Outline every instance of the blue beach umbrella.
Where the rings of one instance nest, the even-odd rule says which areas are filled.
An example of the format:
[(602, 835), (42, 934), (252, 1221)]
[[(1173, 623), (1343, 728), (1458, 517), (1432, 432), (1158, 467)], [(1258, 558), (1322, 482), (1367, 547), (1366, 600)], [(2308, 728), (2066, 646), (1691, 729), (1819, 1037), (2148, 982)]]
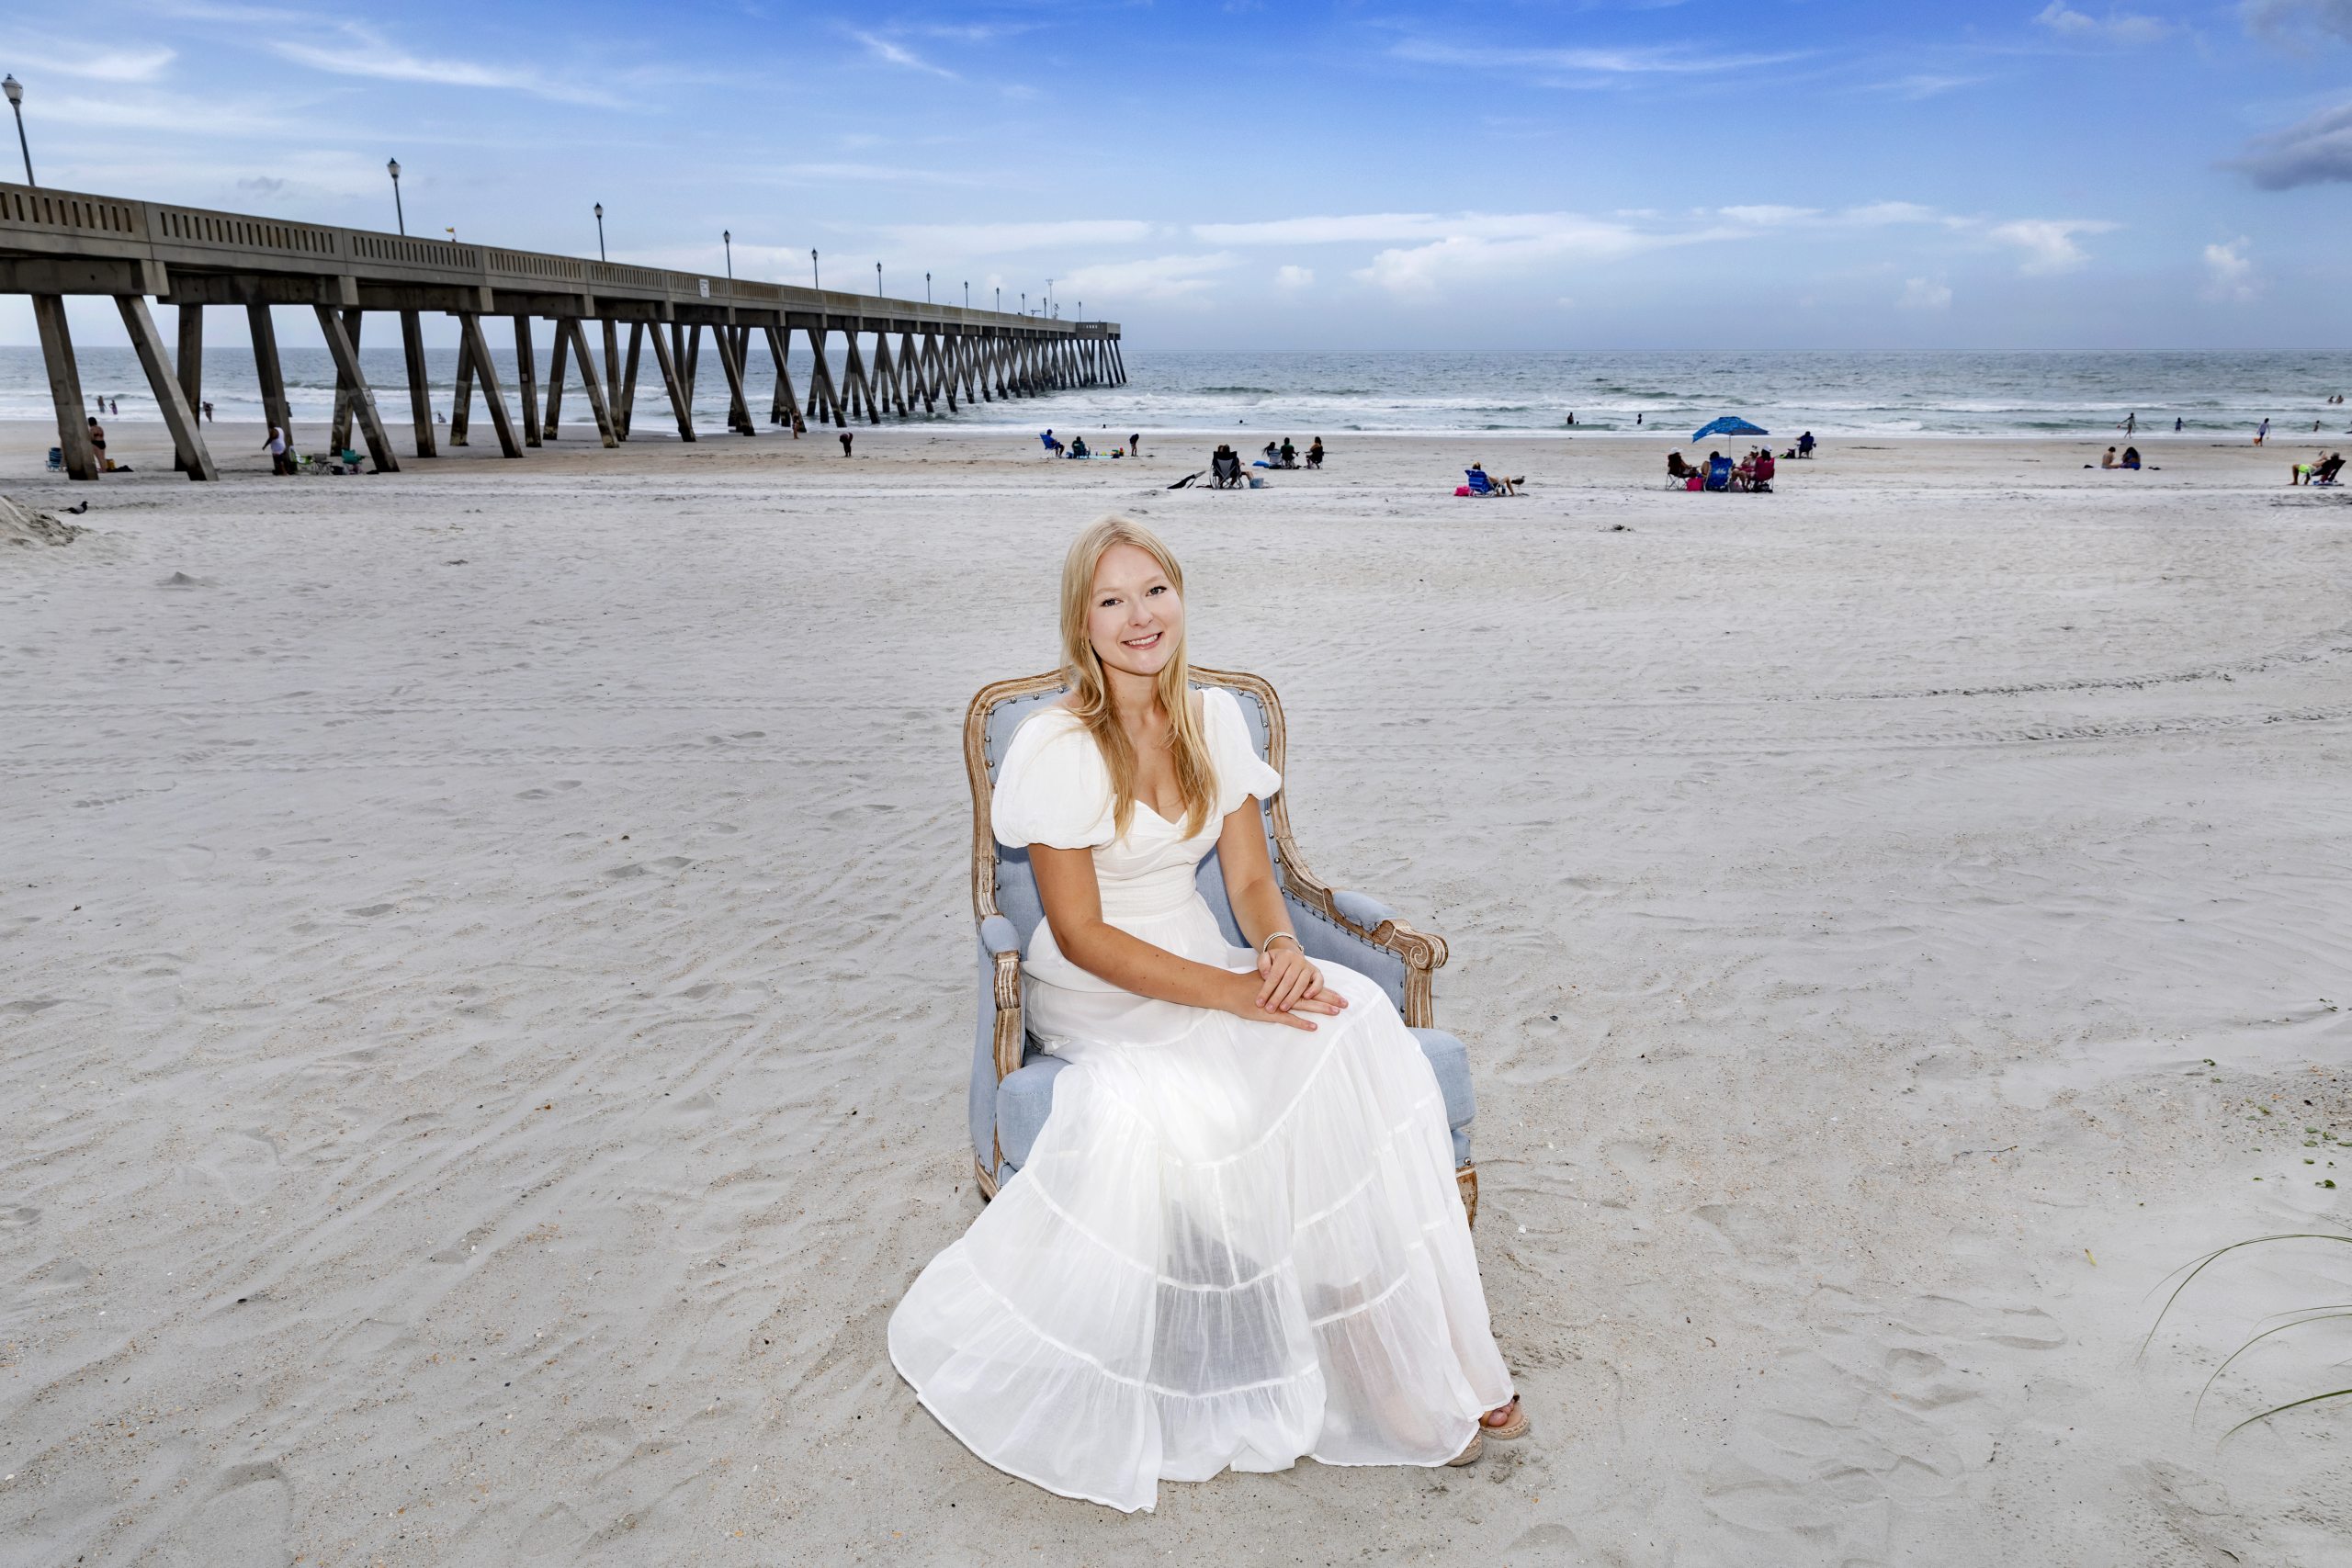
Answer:
[(1694, 433), (1691, 441), (1696, 443), (1715, 435), (1768, 435), (1770, 431), (1735, 416), (1724, 416), (1712, 422)]

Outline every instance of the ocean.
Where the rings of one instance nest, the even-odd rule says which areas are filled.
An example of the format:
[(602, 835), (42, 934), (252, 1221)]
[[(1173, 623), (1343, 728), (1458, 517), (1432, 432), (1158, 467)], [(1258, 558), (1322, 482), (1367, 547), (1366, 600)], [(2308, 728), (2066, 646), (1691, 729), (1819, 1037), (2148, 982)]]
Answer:
[[(966, 427), (1218, 433), (1241, 429), (1299, 439), (1347, 432), (1529, 435), (1575, 428), (1595, 436), (1682, 434), (1722, 414), (1740, 414), (1780, 436), (1808, 429), (1822, 436), (2107, 436), (2134, 412), (2143, 433), (2242, 434), (2267, 417), (2282, 434), (2352, 428), (2352, 405), (2328, 405), (2330, 394), (2352, 391), (2352, 355), (2322, 352), (2089, 354), (1711, 355), (1623, 353), (1495, 354), (1165, 352), (1128, 347), (1129, 385), (979, 405), (955, 418)], [(129, 348), (89, 346), (77, 351), (85, 395), (119, 397), (125, 421), (159, 418)], [(206, 353), (204, 385), (221, 422), (253, 426), (262, 416), (249, 352), (223, 344)], [(0, 346), (0, 419), (49, 419), (52, 413), (39, 349)], [(334, 378), (325, 349), (286, 348), (281, 354), (297, 425), (330, 415)], [(408, 408), (400, 349), (375, 344), (361, 354), (387, 421), (404, 424)], [(716, 360), (705, 355), (695, 399), (698, 426), (724, 430), (727, 391)], [(667, 422), (667, 407), (650, 350), (642, 359), (637, 400), (639, 428)], [(454, 348), (427, 351), (437, 406), (446, 412), (457, 359)], [(770, 376), (756, 347), (751, 373), (754, 416), (764, 417)], [(565, 400), (567, 428), (584, 428), (589, 412), (575, 380)], [(493, 351), (510, 397), (514, 384), (512, 351)], [(804, 353), (792, 365), (804, 396), (809, 365)]]

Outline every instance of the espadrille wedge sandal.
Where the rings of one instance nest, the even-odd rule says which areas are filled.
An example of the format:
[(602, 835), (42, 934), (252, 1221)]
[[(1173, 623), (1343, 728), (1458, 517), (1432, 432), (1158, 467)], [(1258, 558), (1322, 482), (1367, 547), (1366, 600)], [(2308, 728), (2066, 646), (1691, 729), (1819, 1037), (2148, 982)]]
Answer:
[(1515, 1394), (1510, 1404), (1502, 1408), (1508, 1415), (1508, 1419), (1499, 1424), (1493, 1423), (1494, 1412), (1489, 1412), (1481, 1419), (1481, 1436), (1500, 1440), (1515, 1440), (1525, 1437), (1532, 1429), (1532, 1420), (1521, 1407), (1520, 1398)]

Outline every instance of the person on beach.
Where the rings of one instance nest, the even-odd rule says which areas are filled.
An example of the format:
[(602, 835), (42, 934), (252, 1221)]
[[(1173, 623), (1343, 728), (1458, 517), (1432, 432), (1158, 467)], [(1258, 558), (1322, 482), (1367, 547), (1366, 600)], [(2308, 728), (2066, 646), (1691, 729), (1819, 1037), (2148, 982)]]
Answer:
[[(1026, 847), (1044, 912), (1023, 965), (1024, 1018), (1034, 1039), (1065, 1063), (1031, 1155), (964, 1234), (928, 1263), (888, 1320), (892, 1363), (944, 1427), (984, 1461), (1049, 1491), (1128, 1511), (1154, 1507), (1159, 1482), (1290, 1469), (1296, 1461), (1441, 1467), (1476, 1461), (1487, 1438), (1519, 1438), (1532, 1428), (1493, 1337), (1436, 1076), (1379, 984), (1349, 967), (1310, 960), (1291, 924), (1267, 851), (1261, 807), (1283, 784), (1255, 750), (1239, 700), (1223, 686), (1191, 690), (1182, 571), (1166, 546), (1140, 523), (1110, 516), (1081, 532), (1063, 562), (1059, 630), (1069, 693), (1021, 725), (1001, 762), (989, 818), (999, 842)], [(1245, 949), (1229, 944), (1193, 877), (1214, 849)]]
[(2175, 433), (2181, 433), (2184, 428), (2184, 421), (2182, 417), (2177, 415), (2175, 426)]
[(2136, 411), (2127, 414), (2127, 419), (2118, 428), (2121, 429), (2128, 437), (2136, 434)]
[(209, 400), (206, 400), (201, 403), (201, 412), (204, 419), (208, 423), (216, 423), (213, 405)]
[(2120, 467), (2126, 469), (2137, 470), (2142, 468), (2142, 457), (2136, 446), (2126, 446), (2120, 460)]
[[(96, 465), (100, 471), (111, 471), (113, 464), (107, 455), (107, 441), (105, 430), (96, 416), (87, 416), (87, 435)], [(100, 401), (103, 408), (103, 398)]]
[(2254, 445), (2262, 445), (2266, 444), (2270, 423), (2269, 418), (2266, 417), (2260, 422), (2256, 434), (2254, 438)]
[(844, 458), (850, 458), (853, 455), (854, 432), (847, 429), (840, 431), (839, 438)]
[(1280, 463), (1283, 468), (1293, 468), (1296, 467), (1297, 449), (1291, 438), (1285, 436), (1281, 443), (1280, 451)]
[(2103, 469), (2112, 469), (2118, 467), (2117, 449), (2111, 446), (2103, 454), (2099, 466)]
[(273, 424), (268, 428), (268, 434), (264, 446), (272, 457), (272, 475), (282, 476), (292, 474), (295, 470), (288, 455), (288, 443), (282, 428)]
[(1797, 455), (1802, 458), (1811, 458), (1816, 444), (1815, 438), (1810, 431), (1806, 430), (1802, 434), (1797, 445)]
[(1140, 434), (1136, 433), (1130, 435), (1128, 446), (1128, 452), (1130, 456), (1138, 457), (1142, 455), (1140, 447)]
[(1324, 446), (1319, 435), (1313, 438), (1306, 453), (1306, 467), (1310, 469), (1320, 469), (1323, 464), (1325, 454)]

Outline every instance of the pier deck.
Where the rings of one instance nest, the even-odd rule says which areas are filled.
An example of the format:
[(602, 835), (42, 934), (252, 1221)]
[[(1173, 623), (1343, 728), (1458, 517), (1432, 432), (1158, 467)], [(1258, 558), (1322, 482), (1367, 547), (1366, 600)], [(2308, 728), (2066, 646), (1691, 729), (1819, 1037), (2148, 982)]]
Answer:
[[(204, 308), (244, 310), (267, 419), (294, 437), (276, 344), (274, 307), (310, 308), (337, 367), (338, 393), (327, 446), (346, 450), (355, 429), (379, 472), (401, 465), (356, 353), (368, 312), (393, 312), (401, 321), (414, 457), (435, 457), (437, 439), (465, 446), (477, 389), (504, 457), (520, 457), (556, 430), (568, 381), (579, 384), (603, 446), (628, 439), (641, 350), (648, 340), (680, 440), (696, 440), (691, 405), (706, 329), (729, 391), (730, 430), (756, 434), (749, 379), (754, 344), (764, 346), (773, 379), (763, 420), (771, 425), (864, 421), (1125, 380), (1117, 323), (1060, 320), (726, 277), (0, 183), (0, 292), (30, 295), (57, 415), (63, 468), (77, 480), (99, 477), (62, 299), (70, 294), (113, 297), (171, 433), (177, 468), (196, 480), (217, 477), (200, 429)], [(428, 310), (458, 318), (461, 348), (446, 435), (437, 437), (420, 322)], [(482, 319), (508, 319), (514, 335), (519, 421), (492, 360)], [(545, 386), (540, 388), (531, 323), (545, 318), (556, 330)], [(805, 336), (814, 367), (804, 396), (788, 369), (795, 333)], [(148, 301), (177, 307), (176, 344), (166, 345)]]

